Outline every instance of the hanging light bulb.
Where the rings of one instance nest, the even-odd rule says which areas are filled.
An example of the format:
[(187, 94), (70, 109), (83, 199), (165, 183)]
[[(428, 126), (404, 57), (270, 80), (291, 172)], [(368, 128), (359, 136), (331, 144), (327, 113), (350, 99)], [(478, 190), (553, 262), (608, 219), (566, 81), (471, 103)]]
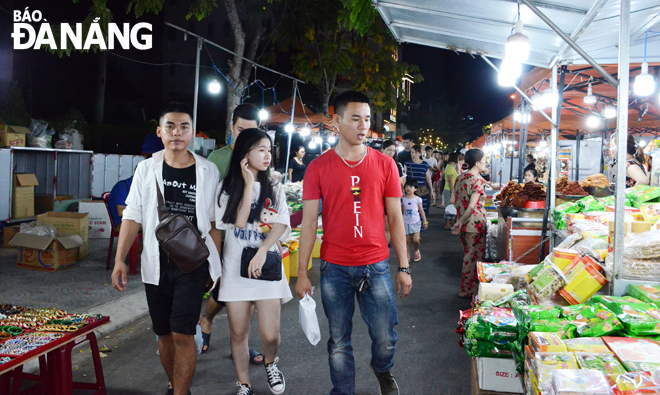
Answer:
[(334, 144), (336, 142), (336, 138), (333, 136), (329, 136), (327, 140), (329, 142), (327, 143)]
[(398, 145), (396, 150), (399, 152), (400, 152), (404, 150), (404, 147), (400, 145)]
[(648, 143), (644, 140), (640, 140), (638, 144), (640, 147), (644, 148), (647, 144)]
[(317, 145), (315, 142), (311, 141), (308, 145), (309, 149), (314, 150), (312, 149), (316, 149)]
[(544, 98), (540, 93), (536, 93), (531, 97), (532, 102), (537, 109), (541, 110), (545, 108), (546, 108), (546, 102)]
[(552, 107), (557, 105), (558, 99), (558, 98), (554, 93), (553, 95), (552, 89), (548, 88), (543, 92), (543, 97), (545, 102), (545, 106), (549, 108), (553, 108)]
[(218, 80), (214, 79), (208, 85), (208, 91), (212, 94), (218, 94), (221, 90), (221, 86)]
[(608, 118), (613, 118), (617, 116), (617, 111), (616, 107), (611, 105), (606, 105), (603, 111), (603, 113), (604, 117), (610, 119)]
[(498, 83), (502, 86), (514, 86), (517, 79), (521, 74), (522, 70), (521, 64), (519, 63), (508, 60), (505, 58), (501, 64), (500, 71), (498, 77)]
[(323, 141), (321, 137), (320, 136), (316, 136), (314, 139), (314, 141), (315, 143), (321, 145)]
[(521, 115), (520, 111), (517, 110), (513, 113), (513, 117), (514, 121), (521, 123), (522, 119), (522, 115)]
[(585, 104), (593, 104), (597, 102), (597, 100), (596, 96), (593, 95), (592, 90), (592, 86), (590, 82), (588, 86), (588, 91), (587, 95), (583, 99)]
[(311, 131), (307, 126), (306, 126), (301, 129), (300, 134), (302, 136), (306, 136), (310, 135)]
[(600, 117), (599, 117), (595, 115), (590, 115), (587, 119), (587, 126), (591, 128), (596, 128), (600, 126), (601, 122)]
[(654, 92), (655, 88), (655, 82), (652, 75), (648, 74), (648, 63), (643, 61), (641, 68), (641, 73), (635, 77), (634, 84), (634, 93), (638, 96), (646, 96), (650, 95)]
[(542, 148), (547, 146), (547, 142), (546, 142), (545, 138), (543, 139), (539, 142), (539, 146), (542, 147)]
[(520, 63), (526, 62), (529, 57), (530, 48), (529, 39), (526, 35), (523, 34), (523, 23), (519, 18), (515, 25), (515, 33), (508, 37), (505, 49), (505, 59)]
[(261, 121), (264, 121), (268, 119), (269, 117), (269, 113), (265, 109), (261, 109), (258, 114)]
[(285, 131), (290, 134), (291, 132), (292, 134), (295, 129), (295, 126), (291, 123), (289, 123), (285, 125)]

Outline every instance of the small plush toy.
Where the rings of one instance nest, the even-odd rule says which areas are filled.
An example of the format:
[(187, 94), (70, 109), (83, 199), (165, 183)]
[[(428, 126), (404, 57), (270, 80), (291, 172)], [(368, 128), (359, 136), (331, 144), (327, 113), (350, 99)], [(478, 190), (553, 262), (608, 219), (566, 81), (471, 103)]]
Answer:
[(278, 212), (273, 206), (271, 199), (266, 199), (265, 206), (262, 210), (260, 216), (260, 230), (264, 233), (269, 233), (271, 229), (274, 222), (278, 216)]

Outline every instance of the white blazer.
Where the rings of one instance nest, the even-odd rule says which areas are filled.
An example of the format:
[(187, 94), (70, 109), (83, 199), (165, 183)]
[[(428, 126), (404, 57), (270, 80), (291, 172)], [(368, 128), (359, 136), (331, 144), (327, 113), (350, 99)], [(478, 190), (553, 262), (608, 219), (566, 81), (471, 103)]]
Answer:
[[(163, 171), (164, 149), (153, 154), (150, 159), (140, 162), (136, 169), (130, 191), (126, 200), (126, 207), (123, 213), (123, 219), (132, 220), (142, 225), (144, 247), (141, 257), (141, 270), (143, 283), (158, 285), (160, 276), (160, 255), (158, 242), (155, 235), (155, 230), (159, 222), (157, 207), (158, 203), (156, 184), (157, 178), (159, 188), (164, 195), (162, 172)], [(196, 160), (196, 207), (197, 227), (205, 241), (210, 252), (209, 260), (209, 271), (214, 282), (221, 276), (222, 270), (220, 257), (216, 246), (209, 234), (211, 227), (211, 222), (215, 222), (215, 191), (220, 179), (219, 171), (213, 163), (191, 152)]]

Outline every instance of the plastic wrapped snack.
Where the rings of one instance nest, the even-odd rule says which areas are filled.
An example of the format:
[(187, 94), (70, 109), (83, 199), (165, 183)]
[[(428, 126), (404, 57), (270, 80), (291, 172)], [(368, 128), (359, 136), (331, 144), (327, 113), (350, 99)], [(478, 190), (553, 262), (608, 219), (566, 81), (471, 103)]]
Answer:
[(533, 282), (529, 284), (529, 288), (539, 302), (545, 301), (551, 298), (554, 293), (556, 292), (566, 284), (566, 280), (562, 272), (554, 264), (546, 262), (543, 263), (543, 268), (538, 273)]
[(589, 234), (581, 241), (573, 246), (572, 249), (576, 251), (583, 256), (587, 255), (601, 262), (604, 260), (608, 252), (608, 233), (599, 234), (597, 231)]
[(546, 306), (530, 305), (526, 306), (517, 306), (513, 308), (513, 312), (516, 318), (522, 323), (528, 323), (532, 321), (544, 319), (557, 319), (561, 313), (561, 307)]
[(626, 237), (624, 245), (624, 258), (643, 259), (660, 258), (660, 230), (650, 230), (652, 231), (635, 234)]
[(501, 298), (496, 301), (486, 301), (481, 304), (482, 307), (510, 307), (512, 308), (517, 306), (526, 305), (530, 304), (530, 300), (526, 290), (521, 290), (507, 295)]
[(509, 340), (515, 340), (518, 335), (518, 321), (513, 315), (510, 309), (498, 309), (498, 311), (490, 314), (478, 315), (474, 315), (465, 322), (465, 337), (469, 339), (486, 340), (495, 342)]
[(507, 358), (509, 359), (513, 358), (513, 354), (516, 343), (506, 342), (497, 343), (495, 342), (464, 338), (463, 341), (463, 346), (467, 354), (471, 357), (503, 358)]
[(513, 285), (515, 290), (519, 290), (527, 288), (528, 282), (525, 278), (535, 267), (534, 265), (522, 265), (512, 269), (509, 279), (509, 283)]
[(547, 332), (554, 333), (561, 339), (572, 339), (577, 337), (577, 328), (570, 320), (564, 319), (543, 319), (541, 320), (534, 320), (529, 323), (529, 331), (538, 332)]
[(529, 343), (532, 347), (535, 352), (566, 352), (566, 346), (561, 340), (555, 333), (539, 332), (529, 332)]
[(578, 333), (580, 337), (594, 337), (605, 336), (617, 332), (623, 328), (622, 324), (615, 315), (615, 314), (605, 308), (601, 305), (594, 305), (584, 310), (574, 318), (573, 322), (577, 327)]
[(616, 297), (618, 296), (600, 295), (595, 295), (585, 304), (590, 305), (596, 305), (600, 304), (606, 307), (610, 311), (616, 314), (620, 314), (623, 313), (622, 304), (639, 303), (643, 303), (643, 302), (633, 297), (629, 296), (624, 296)]
[(518, 266), (512, 262), (503, 261), (498, 263), (477, 262), (477, 271), (478, 277), (480, 282), (485, 283), (491, 282), (494, 276), (498, 274), (510, 274), (513, 268)]
[(626, 196), (632, 203), (634, 207), (640, 207), (642, 203), (652, 200), (655, 198), (660, 197), (660, 188), (651, 186), (639, 184), (631, 188), (626, 189)]
[(629, 287), (629, 295), (638, 299), (644, 302), (651, 303), (655, 304), (656, 306), (660, 307), (660, 285), (638, 284), (631, 284)]
[(573, 245), (581, 240), (581, 235), (577, 234), (571, 234), (565, 238), (557, 247), (554, 248), (559, 249), (570, 249), (572, 245)]
[(566, 352), (545, 353), (541, 352), (534, 353), (533, 365), (533, 369), (540, 385), (542, 382), (551, 382), (553, 371), (560, 369), (580, 369), (573, 354)]
[(607, 353), (611, 351), (600, 338), (588, 338), (584, 338), (568, 339), (562, 340), (567, 347), (567, 351), (572, 352), (601, 353)]
[(644, 303), (631, 303), (629, 304), (621, 304), (622, 313), (618, 314), (618, 317), (623, 324), (626, 334), (633, 336), (656, 336), (660, 335), (660, 312), (655, 305)]
[(651, 373), (646, 371), (638, 371), (634, 372), (620, 373), (607, 375), (608, 381), (614, 395), (625, 395), (648, 394), (660, 394), (660, 386), (654, 381)]
[(609, 235), (609, 228), (607, 225), (591, 220), (585, 220), (575, 220), (570, 228), (569, 226), (569, 231), (573, 233), (577, 233), (581, 234), (583, 238), (589, 235), (603, 236), (606, 237)]
[(610, 386), (604, 373), (596, 370), (592, 370), (558, 369), (553, 372), (553, 387), (556, 395), (581, 395), (585, 394), (596, 395), (610, 395), (611, 391)]
[(576, 359), (581, 369), (593, 369), (602, 371), (607, 374), (620, 373), (625, 373), (626, 371), (623, 365), (618, 360), (614, 354), (610, 352), (602, 353), (575, 352)]

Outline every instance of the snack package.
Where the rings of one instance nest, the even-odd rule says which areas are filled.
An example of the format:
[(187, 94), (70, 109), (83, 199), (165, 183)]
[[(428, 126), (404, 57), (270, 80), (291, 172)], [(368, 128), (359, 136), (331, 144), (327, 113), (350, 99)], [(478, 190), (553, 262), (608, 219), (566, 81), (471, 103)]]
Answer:
[(534, 296), (536, 297), (539, 302), (545, 301), (551, 298), (551, 296), (567, 283), (562, 271), (553, 264), (546, 261), (543, 264), (543, 268), (539, 271), (533, 282), (529, 283), (529, 288)]
[(660, 203), (655, 203), (651, 204), (644, 204), (640, 206), (640, 210), (646, 222), (654, 224), (660, 219)]
[(581, 235), (575, 234), (571, 234), (565, 238), (555, 249), (570, 249), (573, 245), (581, 240)]
[(660, 285), (636, 284), (630, 284), (628, 292), (630, 296), (638, 299), (644, 302), (651, 303), (655, 304), (656, 306), (660, 307)]
[(660, 363), (660, 344), (654, 340), (622, 337), (611, 337), (605, 336), (602, 339), (610, 349), (627, 368), (628, 366), (628, 362), (643, 363)]
[(580, 337), (594, 337), (605, 336), (617, 332), (624, 328), (614, 313), (606, 309), (601, 305), (593, 305), (583, 310), (574, 318), (573, 322), (577, 327), (578, 333)]
[(583, 235), (585, 239), (573, 246), (573, 249), (583, 256), (589, 256), (598, 261), (603, 261), (608, 253), (608, 237), (609, 233), (599, 231)]
[(565, 343), (568, 352), (573, 352), (600, 353), (607, 353), (611, 352), (610, 350), (600, 338), (588, 338), (583, 338), (569, 339), (561, 340)]
[(480, 304), (480, 306), (484, 307), (499, 307), (512, 308), (517, 306), (526, 305), (530, 304), (530, 299), (526, 291), (527, 290), (520, 290), (513, 293), (507, 295), (501, 298), (496, 301), (486, 301)]
[(512, 262), (502, 261), (498, 263), (477, 262), (477, 272), (480, 283), (490, 283), (495, 275), (502, 274), (510, 274), (513, 267), (517, 265)]
[(480, 302), (489, 301), (496, 301), (503, 297), (508, 295), (514, 293), (514, 287), (510, 284), (483, 283), (479, 283), (478, 294), (478, 299)]
[(575, 352), (576, 359), (581, 369), (593, 369), (602, 371), (607, 374), (620, 373), (625, 373), (626, 371), (623, 365), (618, 360), (614, 354), (610, 352), (602, 353)]
[(595, 370), (565, 369), (553, 370), (553, 387), (555, 395), (577, 395), (581, 394), (602, 395), (610, 395), (611, 391), (606, 376), (603, 372)]
[(574, 265), (567, 275), (568, 283), (559, 292), (564, 299), (573, 305), (582, 304), (588, 300), (607, 283), (606, 279), (593, 265), (588, 262), (585, 264), (582, 262), (588, 261), (590, 257), (586, 256), (579, 262), (585, 266), (578, 268), (579, 264)]
[(604, 306), (609, 310), (616, 314), (620, 314), (623, 311), (620, 305), (624, 304), (637, 303), (644, 303), (637, 299), (630, 296), (624, 296), (616, 297), (618, 296), (600, 295), (596, 295), (589, 300), (586, 304), (589, 305), (595, 305), (600, 304)]
[(626, 196), (632, 203), (634, 207), (639, 208), (643, 203), (654, 199), (655, 198), (660, 197), (660, 188), (646, 185), (639, 184), (631, 188), (626, 189)]
[(660, 312), (655, 305), (644, 303), (632, 303), (628, 304), (621, 304), (622, 313), (617, 315), (623, 324), (626, 334), (633, 336), (656, 336), (660, 335)]
[(552, 377), (552, 372), (559, 369), (579, 369), (579, 366), (573, 354), (565, 352), (547, 353), (536, 352), (534, 355), (533, 363), (532, 367), (537, 378), (539, 385), (543, 383), (551, 383)]
[(467, 339), (463, 339), (463, 346), (467, 353), (471, 357), (503, 358), (511, 359), (513, 356), (513, 351), (516, 343), (506, 342), (497, 343), (495, 342), (487, 341), (465, 338)]
[(518, 321), (513, 315), (510, 309), (498, 309), (497, 311), (489, 314), (479, 315), (472, 315), (465, 323), (465, 338), (470, 339), (485, 340), (497, 342), (517, 339), (518, 333)]
[[(578, 252), (572, 249), (566, 249), (557, 247), (553, 249), (553, 257), (552, 261), (560, 270), (564, 271), (564, 268), (567, 266), (579, 255)], [(577, 234), (572, 234), (569, 238), (576, 235)], [(576, 239), (580, 236), (576, 237)]]
[(642, 362), (637, 362), (627, 361), (623, 364), (628, 371), (644, 371), (653, 372), (660, 368), (660, 362), (656, 363)]
[(517, 306), (513, 308), (513, 312), (515, 317), (522, 323), (528, 323), (532, 321), (546, 319), (557, 319), (562, 311), (560, 307), (547, 306), (529, 305), (525, 306), (523, 305), (521, 306)]
[(644, 371), (636, 371), (632, 372), (611, 374), (607, 375), (607, 379), (614, 395), (625, 395), (648, 394), (660, 394), (660, 385), (654, 382), (653, 378), (650, 372)]
[(580, 207), (580, 212), (592, 212), (605, 211), (604, 206), (602, 202), (592, 196), (588, 196), (582, 199), (577, 202)]
[(534, 320), (529, 323), (529, 331), (538, 332), (547, 332), (554, 333), (561, 339), (572, 339), (577, 337), (577, 328), (570, 320), (564, 319), (542, 319), (540, 320)]
[(566, 346), (561, 340), (555, 333), (539, 332), (529, 332), (529, 344), (535, 352), (566, 352)]
[(522, 265), (512, 269), (508, 282), (513, 285), (515, 290), (522, 290), (526, 288), (528, 284), (525, 278), (531, 270), (535, 269), (535, 265)]
[(626, 237), (624, 244), (624, 257), (635, 259), (645, 259), (660, 258), (660, 230), (652, 230), (647, 232), (634, 234)]

